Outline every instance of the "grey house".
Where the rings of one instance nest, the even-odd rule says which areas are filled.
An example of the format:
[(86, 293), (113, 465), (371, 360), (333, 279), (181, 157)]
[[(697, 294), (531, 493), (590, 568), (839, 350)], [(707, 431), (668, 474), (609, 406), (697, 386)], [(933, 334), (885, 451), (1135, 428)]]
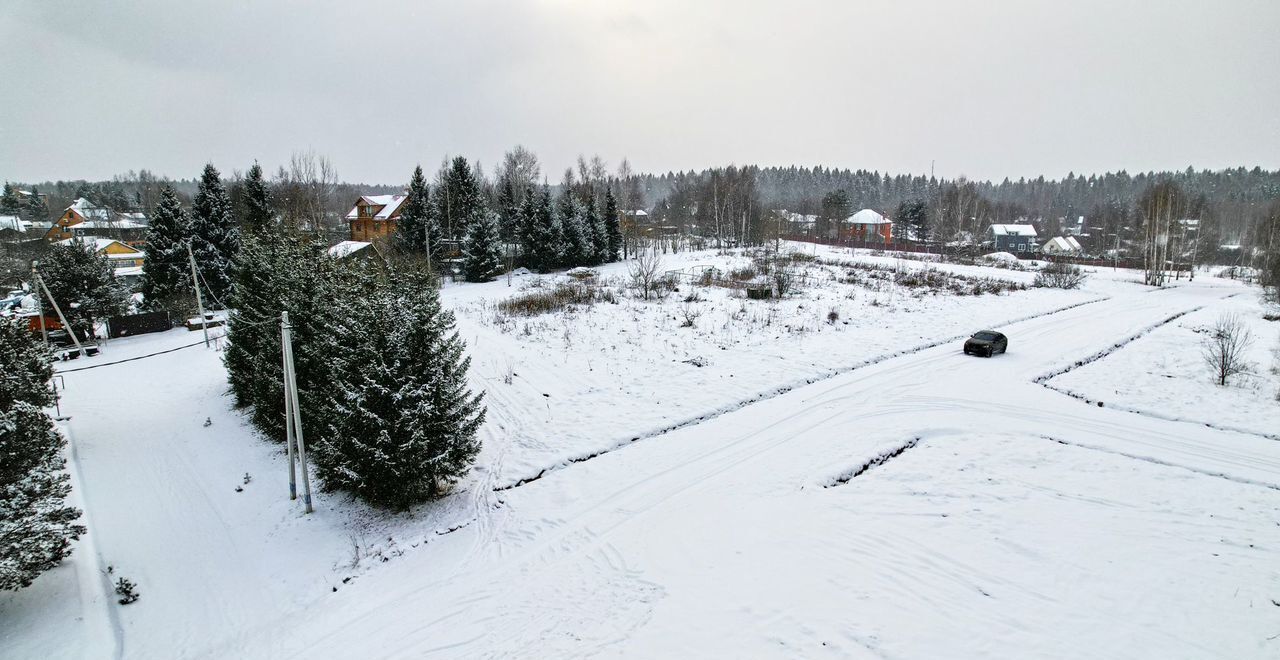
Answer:
[(1022, 253), (1033, 252), (1038, 249), (1037, 232), (1031, 224), (994, 224), (990, 226), (991, 243), (995, 251), (1001, 251), (1013, 253)]

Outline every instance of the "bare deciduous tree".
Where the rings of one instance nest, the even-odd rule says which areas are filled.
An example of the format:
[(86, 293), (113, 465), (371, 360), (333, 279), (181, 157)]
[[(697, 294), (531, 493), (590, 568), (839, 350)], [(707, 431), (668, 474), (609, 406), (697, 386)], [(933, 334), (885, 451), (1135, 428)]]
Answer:
[(1246, 372), (1252, 367), (1245, 357), (1253, 342), (1252, 334), (1239, 316), (1235, 314), (1228, 313), (1221, 315), (1203, 342), (1202, 351), (1205, 362), (1211, 369), (1218, 385), (1225, 386), (1230, 377)]
[(629, 267), (629, 272), (632, 287), (640, 292), (644, 300), (649, 300), (651, 296), (661, 284), (662, 260), (656, 249), (643, 245), (637, 252), (636, 257)]

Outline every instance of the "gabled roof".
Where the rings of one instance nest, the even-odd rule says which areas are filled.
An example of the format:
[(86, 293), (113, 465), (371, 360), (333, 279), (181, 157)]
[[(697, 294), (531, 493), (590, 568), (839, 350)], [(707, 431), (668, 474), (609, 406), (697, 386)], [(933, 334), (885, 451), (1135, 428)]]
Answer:
[(144, 252), (115, 239), (87, 236), (83, 237), (75, 237), (62, 240), (56, 242), (57, 245), (81, 245), (87, 248), (92, 248), (95, 252), (102, 253), (115, 243), (131, 252), (122, 254), (108, 255), (111, 258), (122, 258), (133, 259), (142, 257)]
[(846, 223), (856, 225), (879, 225), (892, 224), (892, 222), (876, 211), (869, 209), (862, 209), (845, 220)]
[(1043, 252), (1076, 252), (1080, 250), (1080, 245), (1068, 237), (1066, 238), (1060, 236), (1049, 239), (1042, 247)]
[(12, 215), (0, 215), (0, 229), (10, 229), (19, 232), (25, 232), (31, 223), (21, 220), (20, 216)]
[(1029, 224), (992, 224), (991, 229), (992, 233), (997, 236), (1005, 235), (1014, 236), (1036, 237), (1037, 233), (1034, 227)]
[(389, 220), (396, 216), (400, 207), (407, 198), (407, 195), (374, 195), (370, 196), (361, 196), (357, 202), (347, 214), (346, 219), (353, 220), (359, 218), (358, 209), (360, 205), (382, 206), (372, 218), (376, 220)]
[(76, 199), (65, 211), (73, 211), (87, 220), (99, 220), (104, 221), (109, 220), (110, 213), (108, 209), (96, 206), (91, 202), (85, 198), (81, 197)]

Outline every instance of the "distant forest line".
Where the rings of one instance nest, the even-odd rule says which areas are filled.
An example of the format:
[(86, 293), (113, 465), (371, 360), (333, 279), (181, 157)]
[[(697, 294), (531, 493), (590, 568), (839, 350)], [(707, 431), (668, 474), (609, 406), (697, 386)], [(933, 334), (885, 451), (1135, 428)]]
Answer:
[[(1200, 219), (1206, 233), (1221, 243), (1259, 245), (1272, 239), (1261, 234), (1280, 200), (1280, 171), (1249, 168), (1128, 173), (1124, 171), (1066, 177), (989, 181), (881, 173), (869, 170), (795, 166), (783, 167), (731, 166), (662, 174), (634, 173), (625, 160), (614, 170), (597, 158), (582, 159), (551, 187), (553, 193), (588, 183), (612, 187), (622, 209), (644, 209), (654, 221), (693, 233), (721, 235), (739, 225), (742, 239), (750, 239), (770, 211), (781, 209), (837, 220), (847, 212), (869, 207), (895, 218), (902, 205), (915, 205), (922, 219), (912, 223), (936, 240), (981, 234), (989, 224), (1025, 220), (1036, 223), (1042, 236), (1055, 235), (1084, 215), (1086, 231), (1100, 235), (1135, 235), (1143, 225), (1141, 197), (1158, 183), (1171, 182), (1181, 191), (1181, 214)], [(343, 231), (341, 218), (359, 195), (403, 192), (406, 184), (361, 184), (342, 182), (330, 160), (312, 153), (301, 153), (271, 176), (282, 213), (313, 216), (337, 236)], [(14, 184), (47, 195), (47, 222), (79, 196), (112, 209), (150, 211), (158, 201), (160, 185), (171, 184), (185, 203), (194, 195), (198, 179), (164, 179), (145, 170), (121, 174), (108, 181), (61, 181)], [(473, 165), (494, 200), (504, 168), (501, 162), (491, 178), (477, 165)], [(227, 184), (234, 200), (237, 195), (240, 170), (233, 170)], [(521, 157), (541, 176), (535, 155), (518, 148)]]

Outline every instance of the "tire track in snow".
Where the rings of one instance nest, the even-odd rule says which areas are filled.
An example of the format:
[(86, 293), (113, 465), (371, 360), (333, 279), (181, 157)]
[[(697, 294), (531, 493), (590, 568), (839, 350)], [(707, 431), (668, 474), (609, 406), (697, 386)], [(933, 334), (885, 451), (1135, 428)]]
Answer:
[[(1131, 343), (1184, 316), (1203, 310), (1208, 305), (1201, 305), (1170, 316), (1159, 322), (1146, 327), (1105, 349), (1065, 367), (1038, 376), (1034, 381), (1050, 390), (1081, 401), (1088, 405), (1104, 406), (1104, 401), (1093, 399), (1079, 392), (1051, 384), (1050, 380), (1108, 357)], [(1227, 425), (1223, 425), (1137, 408), (1119, 405), (1108, 405), (1111, 409), (1173, 422), (1196, 424), (1209, 428), (1260, 437), (1275, 441), (1280, 441), (1280, 434), (1269, 434)], [(1225, 300), (1242, 294), (1234, 293), (1219, 299)], [(1168, 289), (1156, 289), (1153, 291), (1163, 291)]]
[[(969, 335), (955, 335), (899, 351), (880, 355), (845, 367), (833, 369), (821, 374), (775, 388), (745, 399), (645, 434), (638, 435), (601, 450), (570, 458), (544, 468), (534, 475), (521, 478), (494, 487), (494, 491), (507, 491), (538, 480), (550, 473), (578, 463), (587, 461), (623, 448), (635, 442), (650, 439), (709, 421), (754, 404), (781, 396), (798, 388), (827, 380), (861, 369), (901, 357), (915, 354), (963, 339)], [(1109, 300), (1110, 295), (1097, 298), (1038, 313), (1000, 322), (990, 327), (1002, 327), (1061, 313), (1080, 307)]]
[(1269, 489), (1280, 491), (1280, 485), (1265, 482), (1214, 471), (1201, 469), (1148, 456), (1130, 453), (1095, 445), (1070, 441), (1043, 434), (1042, 438), (1062, 445), (1075, 447), (1112, 454), (1135, 460), (1139, 460), (1157, 465), (1185, 470), (1194, 473), (1206, 476), (1218, 478), (1246, 485), (1265, 487)]

